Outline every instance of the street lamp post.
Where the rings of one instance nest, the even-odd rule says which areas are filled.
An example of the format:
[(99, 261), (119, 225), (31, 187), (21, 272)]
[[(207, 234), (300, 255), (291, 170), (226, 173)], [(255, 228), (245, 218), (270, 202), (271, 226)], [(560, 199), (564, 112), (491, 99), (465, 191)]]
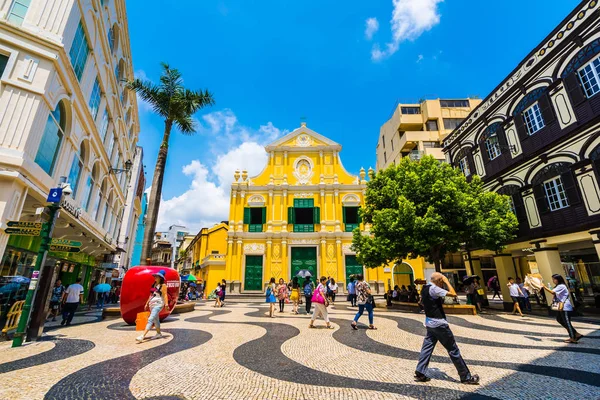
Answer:
[[(41, 232), (41, 242), (32, 274), (32, 275), (22, 312), (16, 332), (13, 338), (12, 348), (22, 345), (32, 309), (32, 304), (36, 294), (40, 277), (40, 269), (44, 266), (47, 254), (49, 249), (56, 220), (59, 214), (60, 204), (63, 194), (67, 195), (71, 193), (70, 185), (66, 184), (63, 187), (52, 189), (48, 197), (48, 216), (49, 214), (48, 222), (44, 223)], [(36, 312), (41, 312), (44, 310), (33, 310)]]

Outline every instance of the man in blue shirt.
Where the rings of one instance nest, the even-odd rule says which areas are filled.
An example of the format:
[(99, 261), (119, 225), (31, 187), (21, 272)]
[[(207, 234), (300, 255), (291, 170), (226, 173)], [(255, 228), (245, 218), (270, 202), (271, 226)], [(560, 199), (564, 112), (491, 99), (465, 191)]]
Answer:
[[(427, 331), (427, 335), (424, 339), (420, 355), (415, 374), (416, 380), (420, 382), (426, 382), (430, 380), (426, 375), (427, 368), (434, 349), (438, 341), (445, 347), (460, 376), (461, 383), (468, 384), (479, 384), (479, 376), (471, 374), (459, 351), (452, 332), (449, 327), (443, 308), (443, 297), (457, 297), (456, 292), (446, 277), (440, 273), (436, 272), (431, 275), (430, 284), (424, 286), (421, 295), (421, 301), (426, 314), (425, 325)], [(442, 289), (445, 285), (448, 290)]]
[(350, 277), (350, 281), (347, 286), (349, 300), (351, 304), (351, 308), (352, 307), (356, 306), (357, 297), (356, 292), (356, 284), (354, 280), (354, 277)]

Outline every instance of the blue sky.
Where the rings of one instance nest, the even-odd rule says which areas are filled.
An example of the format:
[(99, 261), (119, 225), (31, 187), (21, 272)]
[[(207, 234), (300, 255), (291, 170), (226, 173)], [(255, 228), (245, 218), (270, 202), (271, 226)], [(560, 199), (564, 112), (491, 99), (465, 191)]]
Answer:
[[(342, 144), (342, 161), (349, 171), (357, 173), (361, 166), (374, 166), (376, 144), (380, 127), (388, 117), (396, 101), (415, 102), (421, 98), (447, 98), (477, 95), (483, 98), (580, 2), (573, 0), (506, 0), (494, 2), (475, 0), (412, 0), (344, 1), (323, 0), (291, 1), (273, 0), (191, 1), (127, 0), (127, 7), (134, 68), (137, 75), (156, 80), (160, 72), (160, 62), (165, 61), (182, 72), (187, 86), (191, 88), (207, 88), (214, 94), (216, 105), (197, 114), (199, 133), (194, 137), (172, 134), (159, 223), (161, 228), (174, 223), (186, 224), (193, 231), (227, 217), (230, 180), (234, 168), (247, 168), (251, 173), (261, 171), (264, 158), (261, 146), (299, 125), (304, 116), (310, 128)], [(140, 116), (142, 127), (139, 144), (144, 147), (147, 179), (151, 180), (163, 128), (162, 122), (141, 103)]]

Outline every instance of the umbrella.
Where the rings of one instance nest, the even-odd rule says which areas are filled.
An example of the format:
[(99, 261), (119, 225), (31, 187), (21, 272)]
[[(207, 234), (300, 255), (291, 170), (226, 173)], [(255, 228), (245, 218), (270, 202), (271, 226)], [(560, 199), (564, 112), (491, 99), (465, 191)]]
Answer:
[(0, 287), (0, 293), (7, 293), (15, 291), (17, 291), (20, 289), (21, 285), (20, 283), (12, 282)]
[(308, 270), (304, 269), (299, 271), (298, 272), (296, 276), (303, 278), (310, 277), (312, 277), (312, 273)]
[(187, 281), (195, 281), (197, 280), (195, 276), (194, 278), (194, 276), (190, 274), (189, 276), (188, 274)]
[(99, 284), (94, 287), (93, 290), (98, 293), (102, 293), (109, 292), (111, 289), (111, 285), (104, 283), (103, 284)]
[(22, 276), (13, 276), (9, 281), (9, 282), (16, 283), (29, 283), (30, 281), (30, 279), (26, 277)]
[(180, 275), (180, 280), (183, 281), (187, 281), (187, 278), (190, 276), (188, 275)]
[(194, 282), (192, 282), (188, 285), (191, 287), (197, 287), (197, 284)]
[(478, 277), (477, 275), (465, 275), (463, 278), (463, 283), (466, 284), (470, 284), (472, 280)]

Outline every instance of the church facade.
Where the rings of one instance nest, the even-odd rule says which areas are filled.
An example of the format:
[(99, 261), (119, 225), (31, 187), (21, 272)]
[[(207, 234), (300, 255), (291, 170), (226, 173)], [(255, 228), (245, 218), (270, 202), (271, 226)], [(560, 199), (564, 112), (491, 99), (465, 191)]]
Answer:
[[(287, 282), (301, 270), (308, 270), (316, 280), (321, 276), (331, 276), (339, 284), (340, 292), (344, 291), (350, 275), (363, 273), (373, 289), (378, 293), (382, 293), (393, 283), (392, 268), (386, 267), (367, 269), (360, 265), (351, 247), (353, 229), (366, 230), (358, 211), (364, 203), (363, 195), (366, 188), (366, 172), (362, 168), (358, 177), (345, 171), (340, 159), (341, 145), (308, 128), (304, 122), (301, 127), (267, 146), (268, 163), (258, 176), (249, 177), (246, 171), (236, 171), (231, 191), (229, 225), (227, 241), (226, 278), (231, 293), (262, 293), (267, 282), (273, 277), (277, 280), (281, 277)], [(423, 278), (421, 269), (414, 278)]]

